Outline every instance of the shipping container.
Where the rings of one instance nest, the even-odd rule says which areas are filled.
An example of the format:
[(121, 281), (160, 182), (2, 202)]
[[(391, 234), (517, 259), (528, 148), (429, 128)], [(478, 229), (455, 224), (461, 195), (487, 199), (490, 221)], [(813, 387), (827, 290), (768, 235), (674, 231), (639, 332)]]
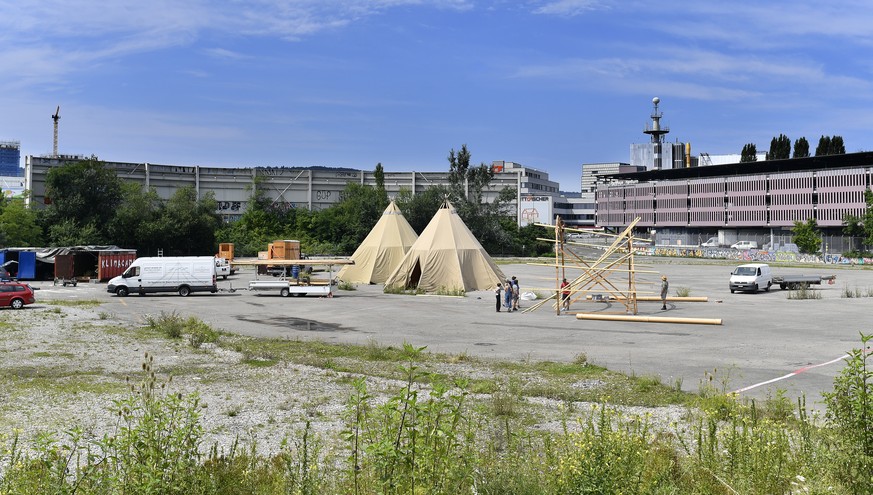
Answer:
[(121, 274), (130, 266), (137, 257), (136, 252), (112, 252), (108, 251), (99, 253), (98, 266), (98, 277), (100, 281), (107, 281), (112, 278)]
[(36, 252), (32, 251), (22, 251), (18, 253), (18, 271), (17, 278), (20, 280), (36, 280)]
[(75, 258), (73, 254), (59, 254), (55, 256), (54, 271), (54, 275), (55, 279), (64, 280), (75, 280)]

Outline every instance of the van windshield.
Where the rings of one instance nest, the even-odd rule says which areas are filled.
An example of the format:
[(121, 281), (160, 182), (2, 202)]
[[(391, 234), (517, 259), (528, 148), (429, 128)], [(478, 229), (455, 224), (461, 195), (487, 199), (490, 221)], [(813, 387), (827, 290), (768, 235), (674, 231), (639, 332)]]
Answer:
[(737, 267), (735, 271), (736, 276), (737, 275), (746, 276), (755, 276), (757, 273), (757, 269), (754, 267)]

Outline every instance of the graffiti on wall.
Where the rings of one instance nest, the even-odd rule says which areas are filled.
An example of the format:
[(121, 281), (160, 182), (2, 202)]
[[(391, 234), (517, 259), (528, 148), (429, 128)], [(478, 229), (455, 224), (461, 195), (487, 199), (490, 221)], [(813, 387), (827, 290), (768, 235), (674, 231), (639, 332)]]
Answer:
[(780, 251), (776, 252), (761, 250), (739, 250), (727, 248), (708, 248), (673, 246), (659, 246), (648, 248), (641, 248), (636, 250), (637, 254), (657, 256), (699, 258), (732, 260), (740, 262), (764, 262), (815, 263), (861, 265), (873, 264), (873, 258), (851, 258), (838, 254), (828, 254), (820, 255)]

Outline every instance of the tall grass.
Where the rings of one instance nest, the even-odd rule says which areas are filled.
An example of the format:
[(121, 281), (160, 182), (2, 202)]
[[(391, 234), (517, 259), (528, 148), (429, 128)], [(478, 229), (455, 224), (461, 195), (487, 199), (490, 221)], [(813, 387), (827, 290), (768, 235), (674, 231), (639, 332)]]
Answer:
[(868, 348), (873, 337), (861, 335), (862, 347), (851, 352), (826, 401), (827, 411), (823, 419), (809, 414), (802, 400), (792, 407), (780, 393), (763, 405), (725, 393), (711, 374), (703, 381), (699, 403), (688, 410), (686, 419), (668, 428), (656, 427), (648, 414), (629, 415), (608, 404), (595, 404), (577, 421), (566, 416), (560, 433), (532, 428), (516, 415), (500, 413), (473, 399), (464, 380), (449, 382), (418, 367), (423, 348), (404, 344), (401, 353), (403, 378), (385, 401), (370, 394), (365, 378), (356, 378), (342, 417), (344, 428), (338, 445), (331, 449), (309, 426), (290, 432), (279, 453), (269, 457), (258, 454), (257, 446), (234, 443), (228, 450), (203, 445), (202, 409), (197, 394), (185, 396), (171, 391), (171, 380), (161, 380), (152, 368), (153, 358), (146, 355), (139, 378), (131, 381), (127, 397), (111, 406), (117, 420), (112, 433), (100, 439), (89, 438), (73, 426), (60, 441), (51, 435), (42, 435), (25, 448), (15, 435), (0, 439), (0, 494), (58, 493), (97, 494), (235, 494), (239, 493), (354, 494), (717, 494), (873, 493), (873, 428), (873, 391)]

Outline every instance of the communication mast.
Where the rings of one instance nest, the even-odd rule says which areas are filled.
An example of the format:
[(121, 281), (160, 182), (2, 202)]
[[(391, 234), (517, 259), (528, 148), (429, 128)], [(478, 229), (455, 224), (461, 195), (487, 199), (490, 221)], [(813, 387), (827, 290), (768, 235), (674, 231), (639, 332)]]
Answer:
[(654, 106), (652, 116), (651, 114), (652, 122), (651, 128), (647, 127), (643, 132), (651, 136), (651, 141), (654, 146), (654, 168), (658, 170), (662, 169), (661, 148), (664, 142), (664, 135), (670, 132), (668, 127), (662, 129), (660, 125), (660, 121), (662, 114), (659, 110), (658, 106), (660, 101), (659, 97), (654, 97), (652, 100)]

